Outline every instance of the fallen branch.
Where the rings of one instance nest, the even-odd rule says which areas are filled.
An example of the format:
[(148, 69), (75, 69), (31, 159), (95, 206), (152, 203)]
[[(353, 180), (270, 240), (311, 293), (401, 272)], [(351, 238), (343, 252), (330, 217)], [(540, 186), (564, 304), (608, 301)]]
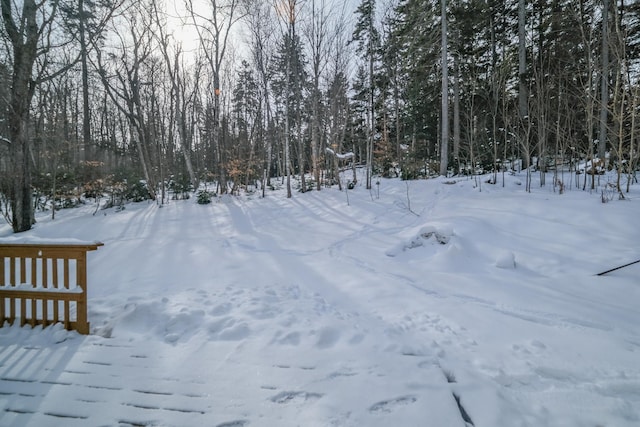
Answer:
[(637, 263), (640, 263), (640, 260), (638, 260), (633, 262), (614, 268), (597, 274), (597, 276), (601, 276), (620, 269), (633, 265)]

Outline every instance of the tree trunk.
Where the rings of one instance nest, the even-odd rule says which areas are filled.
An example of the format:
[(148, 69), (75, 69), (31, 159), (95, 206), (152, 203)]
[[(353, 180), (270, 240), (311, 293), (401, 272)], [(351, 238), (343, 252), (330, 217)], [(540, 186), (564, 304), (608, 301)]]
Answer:
[(301, 65), (298, 58), (295, 45), (296, 33), (295, 20), (291, 21), (292, 36), (290, 42), (290, 61), (295, 53), (296, 58), (293, 64), (294, 66), (293, 73), (296, 77), (295, 109), (296, 113), (295, 117), (296, 135), (298, 150), (298, 164), (301, 186), (301, 192), (306, 192), (305, 163), (305, 158), (304, 141), (302, 125), (302, 104), (301, 93), (298, 88), (304, 83), (299, 80), (302, 72)]
[(8, 0), (2, 0), (0, 4), (5, 30), (8, 34), (13, 52), (13, 61), (12, 84), (10, 91), (10, 107), (8, 113), (11, 165), (11, 169), (13, 184), (10, 195), (12, 215), (12, 227), (14, 232), (28, 231), (32, 225), (33, 213), (31, 179), (31, 165), (29, 159), (30, 144), (28, 132), (29, 108), (35, 89), (35, 83), (32, 79), (33, 66), (37, 57), (39, 30), (36, 18), (38, 7), (34, 0), (24, 0), (21, 21), (17, 26), (12, 15), (12, 2)]
[(442, 51), (441, 53), (442, 59), (442, 78), (441, 131), (440, 171), (440, 175), (445, 176), (447, 175), (448, 165), (448, 152), (449, 132), (448, 109), (448, 53), (447, 30), (446, 0), (441, 0)]
[(92, 148), (91, 141), (91, 118), (89, 92), (88, 62), (87, 55), (87, 50), (84, 6), (84, 0), (78, 0), (80, 41), (81, 57), (82, 90), (83, 104), (83, 143), (81, 153), (80, 160), (84, 160), (92, 158), (90, 147)]
[(519, 0), (518, 25), (518, 39), (519, 45), (518, 49), (519, 65), (519, 69), (518, 73), (519, 77), (519, 94), (518, 98), (519, 106), (519, 113), (521, 118), (524, 118), (528, 116), (528, 92), (526, 74), (526, 9), (525, 0)]
[(521, 145), (526, 148), (525, 150), (527, 155), (523, 157), (523, 167), (528, 169), (530, 165), (529, 150), (529, 126), (527, 122), (529, 121), (528, 100), (529, 96), (528, 89), (526, 69), (526, 4), (525, 0), (519, 0), (518, 13), (518, 40), (519, 44), (518, 51), (519, 62), (518, 73), (519, 89), (518, 98), (519, 114), (522, 130), (521, 129), (522, 141)]
[(222, 70), (222, 65), (226, 50), (228, 39), (232, 26), (237, 20), (235, 15), (240, 2), (232, 2), (222, 5), (216, 0), (209, 0), (204, 10), (208, 10), (212, 13), (210, 17), (206, 17), (197, 12), (193, 0), (186, 0), (185, 4), (195, 29), (198, 33), (202, 50), (210, 66), (213, 77), (214, 106), (213, 117), (213, 131), (214, 157), (217, 162), (218, 176), (221, 194), (227, 192), (227, 177), (226, 150), (224, 138), (221, 137), (220, 122), (220, 111), (221, 105), (220, 101), (221, 87), (220, 77)]
[[(317, 89), (313, 91), (315, 92), (313, 103), (312, 133), (311, 143), (312, 141), (312, 167), (317, 191), (321, 191), (320, 167), (319, 163), (320, 155), (319, 149), (320, 145), (320, 134), (319, 111), (319, 96), (317, 96)], [(318, 85), (316, 82), (316, 88)]]
[(14, 232), (22, 232), (31, 229), (32, 223), (32, 213), (33, 209), (32, 202), (31, 177), (31, 165), (29, 161), (29, 145), (26, 125), (28, 121), (28, 107), (26, 112), (17, 114), (15, 109), (18, 103), (12, 102), (13, 112), (11, 110), (9, 122), (10, 126), (9, 133), (12, 142), (10, 147), (10, 151), (12, 162), (12, 179), (13, 183), (11, 195), (12, 225)]
[[(631, 118), (629, 153), (629, 160), (627, 164), (627, 175), (626, 192), (629, 193), (631, 183), (635, 176), (635, 170), (638, 159), (638, 155), (636, 147), (636, 122), (637, 114), (632, 113)], [(631, 110), (633, 112), (637, 111), (639, 100), (639, 89), (636, 87), (632, 95)]]
[[(284, 160), (284, 165), (286, 178), (287, 198), (291, 198), (292, 196), (290, 174), (291, 176), (290, 165), (290, 115), (288, 98), (291, 90), (291, 78), (290, 74), (291, 68), (291, 51), (286, 51), (286, 79), (285, 100), (287, 108), (285, 110), (285, 117)], [(289, 49), (291, 49), (291, 44), (293, 43), (292, 32), (292, 20), (290, 20), (288, 29), (289, 43)]]
[(602, 49), (601, 58), (600, 103), (600, 124), (598, 140), (598, 157), (603, 160), (605, 156), (607, 137), (608, 99), (609, 98), (608, 89), (609, 67), (609, 18), (610, 0), (603, 0), (602, 21)]
[[(370, 100), (369, 98), (370, 106), (370, 133), (366, 153), (366, 189), (372, 189), (373, 158), (373, 149), (376, 129), (375, 116), (375, 107), (374, 100), (375, 96), (374, 77), (374, 48), (375, 48), (373, 39), (370, 36), (369, 41), (370, 44), (369, 49), (369, 80)], [(369, 17), (370, 34), (373, 34), (374, 22), (374, 17), (372, 12)], [(354, 182), (355, 180), (355, 171), (354, 173)]]
[(460, 68), (458, 55), (454, 55), (455, 64), (454, 69), (455, 74), (453, 92), (454, 92), (453, 113), (453, 156), (455, 164), (454, 165), (455, 169), (454, 174), (459, 173), (460, 163), (459, 161), (461, 136), (460, 111)]
[(213, 140), (216, 153), (216, 157), (218, 172), (219, 186), (221, 194), (227, 194), (227, 185), (228, 187), (226, 168), (226, 160), (224, 143), (221, 137), (220, 120), (220, 84), (219, 73), (214, 70), (214, 95), (213, 128)]

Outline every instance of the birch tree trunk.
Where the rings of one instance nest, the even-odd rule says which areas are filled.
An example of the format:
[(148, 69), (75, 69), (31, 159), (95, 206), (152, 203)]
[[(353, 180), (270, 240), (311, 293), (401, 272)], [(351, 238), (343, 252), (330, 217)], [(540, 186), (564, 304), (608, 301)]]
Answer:
[(608, 105), (609, 95), (608, 90), (609, 68), (609, 18), (610, 0), (603, 0), (602, 19), (602, 44), (601, 61), (600, 100), (600, 124), (598, 140), (598, 157), (604, 161), (607, 139), (607, 132)]
[(528, 101), (529, 95), (526, 68), (526, 4), (525, 0), (519, 0), (518, 11), (518, 55), (519, 61), (518, 72), (519, 90), (518, 97), (519, 117), (523, 128), (521, 132), (522, 146), (526, 147), (523, 162), (523, 167), (528, 169), (530, 165), (530, 159), (529, 140), (529, 125), (525, 122), (529, 121)]
[(321, 99), (320, 80), (327, 61), (327, 48), (326, 50), (328, 17), (325, 0), (320, 0), (320, 5), (316, 5), (316, 0), (312, 0), (311, 19), (307, 32), (307, 38), (310, 46), (312, 67), (312, 95), (311, 140), (311, 149), (312, 163), (311, 167), (317, 190), (321, 191), (320, 168), (320, 161), (321, 153), (320, 146), (321, 130), (320, 126), (321, 104)]
[(442, 47), (441, 56), (442, 68), (441, 121), (441, 139), (440, 162), (440, 176), (447, 176), (448, 162), (449, 123), (448, 110), (448, 53), (447, 30), (446, 0), (441, 0), (441, 15)]

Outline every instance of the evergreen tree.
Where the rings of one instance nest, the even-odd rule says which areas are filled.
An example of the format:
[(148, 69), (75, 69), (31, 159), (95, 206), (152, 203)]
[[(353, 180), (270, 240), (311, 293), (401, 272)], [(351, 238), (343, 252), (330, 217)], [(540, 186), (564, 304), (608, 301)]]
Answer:
[(368, 133), (366, 153), (366, 188), (371, 189), (371, 185), (373, 162), (373, 152), (376, 135), (375, 96), (376, 92), (374, 71), (379, 59), (380, 36), (376, 25), (375, 0), (362, 0), (356, 11), (357, 19), (351, 40), (356, 44), (356, 53), (360, 56), (360, 60), (365, 63), (368, 71)]
[(232, 101), (232, 131), (235, 142), (233, 151), (229, 157), (230, 163), (236, 167), (230, 168), (230, 176), (234, 181), (234, 186), (240, 185), (240, 180), (244, 179), (244, 185), (257, 177), (256, 136), (262, 113), (262, 97), (253, 71), (247, 61), (243, 61), (237, 73), (237, 82), (233, 90)]
[(306, 148), (304, 142), (304, 126), (307, 113), (304, 109), (305, 105), (305, 96), (308, 91), (308, 74), (306, 70), (307, 63), (304, 55), (302, 42), (296, 30), (296, 20), (297, 12), (294, 0), (287, 13), (288, 19), (287, 30), (278, 46), (278, 50), (274, 59), (272, 71), (273, 75), (272, 87), (276, 102), (277, 110), (280, 114), (280, 119), (284, 122), (285, 156), (285, 168), (287, 180), (288, 197), (291, 197), (290, 174), (290, 167), (296, 163), (291, 159), (291, 148), (297, 149), (297, 168), (300, 175), (302, 192), (306, 189), (305, 170), (305, 158)]
[(83, 116), (82, 129), (83, 135), (84, 151), (89, 151), (92, 145), (91, 128), (91, 118), (89, 72), (89, 54), (96, 44), (103, 36), (105, 26), (119, 5), (120, 1), (108, 0), (75, 0), (77, 1), (60, 2), (60, 8), (65, 27), (79, 43), (82, 82)]
[(436, 147), (435, 143), (438, 139), (438, 129), (440, 80), (436, 71), (438, 66), (440, 49), (439, 40), (440, 33), (437, 25), (438, 13), (433, 2), (425, 0), (402, 0), (396, 7), (390, 22), (391, 29), (386, 50), (395, 52), (399, 62), (398, 70), (402, 103), (401, 114), (403, 132), (399, 139), (401, 144), (406, 150), (401, 163), (404, 177), (414, 176), (421, 167), (418, 165), (435, 161)]

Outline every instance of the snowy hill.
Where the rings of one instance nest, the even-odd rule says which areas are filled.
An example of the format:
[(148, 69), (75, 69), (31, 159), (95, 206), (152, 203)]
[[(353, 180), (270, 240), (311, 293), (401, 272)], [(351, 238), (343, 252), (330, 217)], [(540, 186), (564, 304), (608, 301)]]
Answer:
[[(523, 176), (508, 177), (504, 187), (465, 178), (418, 181), (383, 180), (372, 193), (359, 184), (347, 195), (334, 187), (286, 198), (284, 192), (216, 198), (211, 205), (198, 205), (194, 198), (159, 206), (153, 203), (129, 204), (124, 211), (105, 210), (93, 215), (93, 205), (58, 212), (54, 222), (44, 215), (32, 230), (18, 238), (100, 241), (106, 245), (89, 256), (89, 316), (93, 334), (86, 337), (54, 327), (33, 330), (16, 326), (0, 328), (0, 425), (5, 426), (462, 426), (640, 426), (640, 263), (599, 277), (595, 274), (640, 258), (640, 188), (636, 184), (626, 199), (601, 203), (600, 192), (567, 191), (561, 195), (534, 182), (532, 193), (525, 192)], [(9, 226), (0, 227), (1, 240), (13, 240)]]

